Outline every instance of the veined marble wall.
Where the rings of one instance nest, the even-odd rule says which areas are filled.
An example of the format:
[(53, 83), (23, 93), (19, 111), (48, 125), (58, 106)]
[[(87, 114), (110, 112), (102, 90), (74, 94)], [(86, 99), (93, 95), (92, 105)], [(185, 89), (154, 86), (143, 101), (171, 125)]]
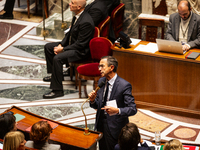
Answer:
[[(142, 13), (148, 14), (152, 14), (152, 3), (155, 2), (155, 8), (158, 7), (161, 1), (162, 0), (121, 0), (125, 5), (125, 14), (123, 31), (130, 37), (134, 38), (138, 38), (138, 16)], [(60, 13), (61, 11), (61, 1), (59, 0), (48, 0), (49, 4), (50, 15), (54, 14), (55, 13)], [(179, 0), (166, 0), (168, 15), (169, 15), (177, 11), (177, 1)], [(188, 0), (190, 1), (193, 8), (193, 11), (199, 14), (200, 10), (200, 0)], [(63, 0), (64, 8), (65, 11), (68, 7), (68, 3), (71, 1), (69, 0)], [(87, 0), (87, 2), (90, 2), (92, 0)]]

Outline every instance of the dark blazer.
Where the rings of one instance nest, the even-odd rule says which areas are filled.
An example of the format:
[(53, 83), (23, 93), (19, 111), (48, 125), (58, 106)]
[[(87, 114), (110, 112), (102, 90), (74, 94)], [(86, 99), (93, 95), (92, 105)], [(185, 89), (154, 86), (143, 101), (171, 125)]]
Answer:
[(113, 10), (120, 4), (120, 0), (104, 0), (106, 3), (108, 10), (108, 15), (110, 16)]
[[(139, 145), (137, 150), (151, 150), (151, 149), (146, 143), (145, 141), (144, 144), (143, 143), (140, 147)], [(117, 144), (114, 149), (115, 150), (120, 150), (119, 144)]]
[(107, 7), (105, 2), (101, 0), (96, 0), (94, 1), (85, 8), (85, 12), (86, 11), (89, 13), (92, 18), (94, 22), (95, 26), (98, 26), (99, 23), (105, 19), (106, 19), (107, 15), (108, 17)]
[[(110, 100), (116, 100), (116, 101), (118, 108), (120, 108), (121, 113), (120, 115), (116, 115), (110, 116), (107, 114), (107, 120), (108, 126), (112, 135), (115, 139), (118, 139), (119, 134), (122, 128), (129, 122), (128, 117), (137, 113), (136, 105), (134, 101), (134, 97), (132, 95), (132, 87), (130, 83), (118, 76), (117, 77), (113, 86), (109, 101)], [(95, 103), (90, 103), (90, 106), (95, 109), (97, 109), (96, 119), (95, 126), (95, 130), (99, 131), (99, 127), (100, 127), (103, 120), (102, 121), (101, 111), (103, 96), (105, 85), (97, 92), (97, 96), (94, 102)], [(104, 77), (99, 79), (99, 83), (103, 82), (102, 81), (106, 82), (106, 78)]]
[[(192, 48), (200, 48), (200, 16), (194, 13), (192, 13), (191, 20), (190, 18), (188, 33), (188, 38), (187, 36), (188, 42), (187, 42), (191, 47)], [(166, 33), (166, 39), (169, 40), (175, 41), (179, 41), (179, 33), (181, 18), (178, 13), (173, 13), (175, 14), (170, 15), (168, 29)]]
[[(90, 55), (89, 44), (90, 40), (93, 38), (94, 34), (94, 26), (95, 28), (93, 21), (91, 17), (87, 12), (83, 11), (83, 12), (80, 16), (76, 22), (72, 27), (68, 33), (66, 33), (66, 34), (63, 40), (62, 40), (60, 44), (64, 47), (63, 49), (64, 51), (73, 50), (71, 52), (73, 56), (74, 57), (68, 57), (68, 61), (71, 62), (76, 61), (80, 59), (82, 59), (87, 56)], [(71, 35), (71, 45), (69, 45), (69, 41)]]

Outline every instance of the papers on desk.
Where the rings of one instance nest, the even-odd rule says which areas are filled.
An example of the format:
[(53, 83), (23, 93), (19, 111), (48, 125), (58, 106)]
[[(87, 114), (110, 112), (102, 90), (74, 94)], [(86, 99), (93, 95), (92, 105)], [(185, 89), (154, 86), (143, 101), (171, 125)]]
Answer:
[(130, 38), (131, 42), (131, 45), (135, 45), (138, 44), (141, 40), (142, 39), (138, 39)]
[(14, 115), (16, 119), (16, 123), (17, 122), (25, 118), (26, 117), (20, 114), (16, 114)]
[(159, 50), (158, 49), (158, 48), (156, 43), (148, 43), (147, 45), (143, 45), (141, 44), (137, 46), (134, 50), (146, 52), (154, 53)]

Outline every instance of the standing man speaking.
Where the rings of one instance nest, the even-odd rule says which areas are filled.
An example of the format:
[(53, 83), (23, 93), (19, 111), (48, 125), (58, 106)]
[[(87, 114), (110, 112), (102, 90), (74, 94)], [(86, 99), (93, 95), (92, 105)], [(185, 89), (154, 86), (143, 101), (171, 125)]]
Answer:
[(98, 92), (93, 91), (88, 95), (90, 100), (90, 106), (95, 109), (97, 109), (95, 126), (95, 130), (102, 132), (103, 132), (103, 137), (99, 142), (99, 146), (100, 150), (113, 150), (115, 145), (118, 143), (118, 137), (122, 128), (129, 122), (128, 117), (137, 113), (136, 105), (134, 101), (134, 97), (132, 95), (132, 87), (130, 83), (118, 76), (116, 72), (117, 70), (118, 65), (118, 61), (114, 57), (110, 56), (105, 56), (101, 58), (99, 65), (99, 69), (101, 73), (102, 78), (99, 79), (99, 83), (103, 82), (102, 81), (106, 83), (102, 88), (100, 88)]

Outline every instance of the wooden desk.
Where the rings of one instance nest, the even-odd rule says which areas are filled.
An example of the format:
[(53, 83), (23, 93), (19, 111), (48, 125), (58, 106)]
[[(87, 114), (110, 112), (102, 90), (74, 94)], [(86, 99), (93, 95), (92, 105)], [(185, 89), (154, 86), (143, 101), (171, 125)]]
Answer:
[[(113, 56), (118, 59), (119, 64), (117, 73), (120, 76), (129, 82), (130, 82), (133, 88), (132, 91), (134, 97), (137, 105), (149, 109), (160, 110), (164, 109), (173, 110), (195, 114), (200, 115), (200, 57), (197, 58), (197, 60), (193, 60), (185, 59), (185, 56), (188, 52), (184, 55), (173, 54), (160, 52), (150, 53), (133, 50), (140, 44), (149, 44), (145, 41), (142, 41), (135, 46), (131, 46), (129, 49), (119, 48), (114, 45), (110, 48), (113, 50)], [(200, 52), (198, 49), (191, 50), (192, 51)]]
[[(51, 120), (49, 121), (55, 122), (58, 124), (59, 124), (53, 131), (50, 136), (50, 138), (51, 142), (56, 143), (61, 145), (62, 149), (78, 150), (83, 149), (96, 150), (96, 142), (100, 140), (101, 139), (103, 135), (99, 132), (89, 131), (91, 132), (90, 135), (84, 135), (84, 129), (68, 125), (64, 124)], [(11, 111), (15, 114), (17, 113), (22, 115), (26, 117), (25, 118), (19, 121), (17, 125), (17, 128), (22, 131), (26, 134), (25, 131), (26, 129), (42, 119), (50, 120), (45, 118), (29, 112), (19, 108), (15, 106), (11, 107), (13, 108), (7, 110), (5, 113), (9, 111)], [(28, 140), (30, 139), (25, 139)]]

